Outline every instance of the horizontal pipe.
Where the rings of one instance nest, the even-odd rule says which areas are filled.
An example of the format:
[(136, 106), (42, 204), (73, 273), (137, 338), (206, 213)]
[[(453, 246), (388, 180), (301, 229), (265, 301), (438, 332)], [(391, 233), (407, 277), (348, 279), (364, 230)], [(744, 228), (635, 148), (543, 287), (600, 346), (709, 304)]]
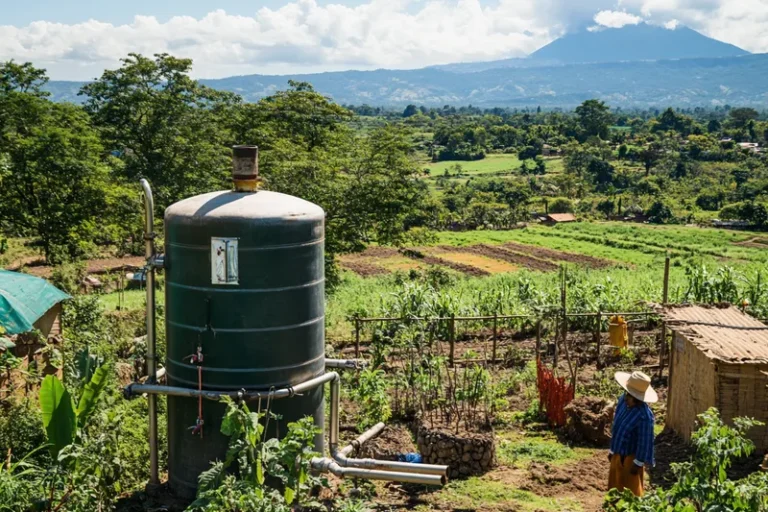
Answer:
[(326, 368), (344, 369), (348, 369), (353, 370), (364, 368), (366, 365), (366, 361), (359, 359), (330, 359), (326, 358), (325, 361)]
[(366, 470), (377, 470), (389, 472), (404, 473), (419, 475), (436, 475), (446, 478), (448, 467), (443, 465), (417, 464), (411, 463), (384, 461), (371, 458), (353, 458), (349, 456), (354, 450), (358, 449), (366, 442), (380, 434), (385, 428), (384, 423), (379, 423), (362, 434), (350, 444), (342, 449), (338, 449), (338, 440), (340, 397), (340, 381), (337, 380), (331, 383), (331, 421), (329, 437), (330, 451), (332, 458), (341, 466), (345, 468), (354, 468)]
[(377, 436), (385, 429), (385, 425), (382, 421), (366, 431), (348, 445), (337, 452), (343, 456), (349, 456), (354, 451), (360, 448), (364, 443)]
[(428, 485), (444, 485), (447, 480), (445, 476), (429, 474), (403, 473), (392, 471), (384, 471), (340, 466), (335, 460), (327, 458), (313, 458), (310, 463), (312, 470), (323, 473), (329, 472), (341, 478), (358, 478), (390, 481)]
[(219, 391), (199, 390), (188, 388), (150, 384), (143, 384), (133, 383), (125, 388), (125, 396), (133, 396), (142, 394), (175, 396), (196, 398), (201, 397), (211, 400), (218, 401), (225, 396), (235, 399), (250, 401), (260, 399), (279, 399), (292, 397), (332, 381), (336, 381), (340, 378), (336, 372), (329, 372), (303, 382), (295, 386), (271, 390), (259, 391), (249, 390), (227, 391)]

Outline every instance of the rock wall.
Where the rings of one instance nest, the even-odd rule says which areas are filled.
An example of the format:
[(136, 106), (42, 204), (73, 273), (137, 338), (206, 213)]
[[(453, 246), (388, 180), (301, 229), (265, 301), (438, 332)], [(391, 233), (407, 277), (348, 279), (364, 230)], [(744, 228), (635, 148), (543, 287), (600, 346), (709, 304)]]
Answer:
[(427, 426), (422, 424), (416, 428), (417, 446), (424, 463), (445, 465), (449, 466), (448, 477), (457, 478), (483, 474), (497, 464), (495, 443), (493, 431), (477, 433), (463, 432), (457, 435), (436, 429), (431, 429)]

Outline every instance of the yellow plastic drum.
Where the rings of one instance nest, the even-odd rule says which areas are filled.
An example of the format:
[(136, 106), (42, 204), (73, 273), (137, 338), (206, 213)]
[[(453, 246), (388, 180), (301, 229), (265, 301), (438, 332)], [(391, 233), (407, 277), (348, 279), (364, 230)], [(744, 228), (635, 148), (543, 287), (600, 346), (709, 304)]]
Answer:
[(609, 332), (610, 344), (614, 347), (614, 352), (617, 353), (623, 348), (627, 348), (628, 344), (627, 323), (622, 316), (612, 316), (609, 321)]

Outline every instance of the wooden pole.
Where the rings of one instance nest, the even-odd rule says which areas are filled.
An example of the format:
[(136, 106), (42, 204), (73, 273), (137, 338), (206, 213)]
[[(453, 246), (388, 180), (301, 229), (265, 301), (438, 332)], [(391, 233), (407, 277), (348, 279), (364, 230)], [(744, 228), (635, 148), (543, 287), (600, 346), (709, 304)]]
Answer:
[[(561, 307), (562, 321), (561, 325), (562, 335), (562, 341), (564, 345), (567, 341), (567, 285), (566, 283), (567, 271), (565, 266), (563, 266), (561, 272)], [(554, 363), (554, 368), (557, 372), (558, 362), (558, 343), (555, 344)]]
[[(541, 351), (541, 332), (542, 322), (541, 318), (538, 318), (536, 326), (536, 354), (537, 374), (538, 376), (538, 368), (540, 363)], [(538, 412), (540, 416), (543, 411), (543, 405), (541, 400), (539, 400), (538, 407)]]
[(597, 366), (598, 369), (601, 369), (602, 364), (600, 359), (601, 353), (601, 328), (602, 322), (601, 313), (599, 310), (596, 314), (595, 342), (596, 344)]
[(494, 364), (496, 363), (497, 353), (498, 326), (498, 319), (497, 314), (494, 314), (493, 325), (492, 351), (492, 361)]
[[(660, 349), (659, 358), (658, 377), (661, 378), (663, 373), (664, 365), (667, 349), (667, 339), (666, 341), (667, 334), (666, 323), (662, 320)], [(670, 257), (668, 251), (665, 260), (663, 286), (663, 292), (662, 305), (666, 307), (668, 303), (669, 278), (670, 266)]]
[(538, 319), (536, 325), (536, 357), (537, 361), (540, 357), (541, 353), (541, 319)]
[(452, 314), (450, 319), (449, 328), (449, 342), (450, 346), (449, 351), (449, 363), (452, 368), (454, 366), (455, 344), (455, 314)]
[(360, 357), (360, 336), (361, 324), (359, 316), (355, 316), (355, 357), (358, 358)]

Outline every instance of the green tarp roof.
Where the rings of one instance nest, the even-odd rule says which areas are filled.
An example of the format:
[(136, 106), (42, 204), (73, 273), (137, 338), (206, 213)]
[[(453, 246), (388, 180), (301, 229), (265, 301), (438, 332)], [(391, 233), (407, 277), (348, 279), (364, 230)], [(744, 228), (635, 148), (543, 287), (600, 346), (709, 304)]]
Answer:
[(0, 326), (9, 334), (17, 334), (33, 330), (33, 324), (40, 318), (52, 307), (63, 300), (70, 298), (67, 294), (58, 289), (43, 279), (22, 273), (0, 270)]

